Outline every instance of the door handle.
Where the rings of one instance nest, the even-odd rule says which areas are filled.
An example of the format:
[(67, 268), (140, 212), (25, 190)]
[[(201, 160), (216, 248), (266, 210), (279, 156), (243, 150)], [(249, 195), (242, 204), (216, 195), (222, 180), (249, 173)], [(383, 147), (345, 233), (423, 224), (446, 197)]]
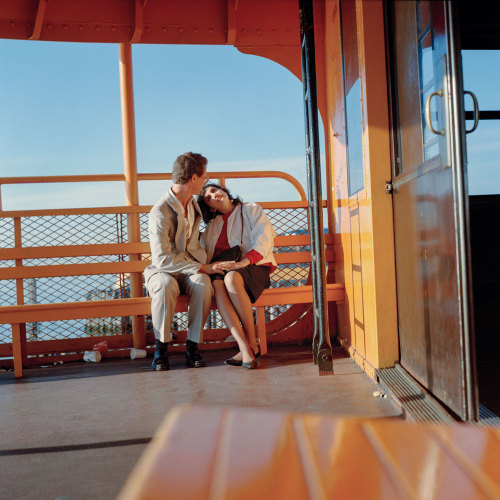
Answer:
[(431, 120), (431, 112), (430, 107), (432, 98), (435, 96), (443, 97), (443, 90), (441, 89), (439, 90), (434, 92), (429, 95), (426, 101), (425, 106), (425, 121), (428, 127), (431, 131), (433, 133), (437, 135), (445, 135), (445, 133), (444, 129), (437, 131), (433, 128)]
[(474, 124), (472, 128), (473, 129), (467, 130), (468, 129), (465, 130), (466, 134), (471, 133), (475, 131), (478, 125), (479, 119), (479, 112), (478, 101), (474, 93), (470, 91), (464, 91), (464, 94), (466, 94), (470, 95), (473, 101), (474, 111)]

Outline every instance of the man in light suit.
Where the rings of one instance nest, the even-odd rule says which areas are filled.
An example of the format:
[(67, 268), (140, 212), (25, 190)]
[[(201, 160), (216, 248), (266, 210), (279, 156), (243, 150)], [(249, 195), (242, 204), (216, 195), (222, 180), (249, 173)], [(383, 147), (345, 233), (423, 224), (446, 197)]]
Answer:
[(190, 297), (188, 311), (188, 325), (186, 345), (186, 363), (188, 367), (204, 367), (205, 363), (198, 349), (198, 344), (202, 339), (202, 332), (212, 301), (213, 291), (209, 275), (218, 272), (213, 265), (206, 264), (206, 252), (199, 244), (199, 226), (202, 214), (199, 207), (193, 196), (198, 194), (208, 179), (206, 171), (207, 159), (200, 154), (190, 152), (179, 156), (174, 163), (172, 174), (173, 185), (167, 192), (154, 206), (149, 215), (148, 228), (151, 248), (152, 262), (145, 270), (145, 280), (148, 292), (152, 299), (152, 319), (156, 349), (152, 365), (153, 370), (169, 370), (167, 344), (172, 338), (170, 329), (177, 300), (180, 293), (186, 293)]

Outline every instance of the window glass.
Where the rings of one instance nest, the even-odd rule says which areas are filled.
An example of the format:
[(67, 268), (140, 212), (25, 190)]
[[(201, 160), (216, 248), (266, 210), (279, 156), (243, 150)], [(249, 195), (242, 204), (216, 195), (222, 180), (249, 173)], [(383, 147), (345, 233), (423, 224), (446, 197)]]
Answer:
[(349, 196), (353, 195), (364, 188), (363, 151), (362, 137), (363, 133), (361, 98), (361, 84), (359, 72), (355, 0), (342, 0), (341, 7), (343, 66), (346, 126), (347, 161)]
[[(498, 139), (500, 135), (500, 97), (498, 93), (498, 81), (500, 81), (500, 50), (463, 50), (462, 55), (464, 89), (473, 92), (477, 98), (480, 112), (489, 112), (479, 122), (478, 128), (472, 133), (466, 135), (467, 153), (467, 166), (469, 194), (473, 195), (500, 194), (500, 168), (499, 164), (500, 152), (500, 143)], [(466, 111), (473, 111), (473, 104), (470, 96), (464, 96)], [(471, 129), (473, 125), (473, 120), (466, 120), (467, 129)]]

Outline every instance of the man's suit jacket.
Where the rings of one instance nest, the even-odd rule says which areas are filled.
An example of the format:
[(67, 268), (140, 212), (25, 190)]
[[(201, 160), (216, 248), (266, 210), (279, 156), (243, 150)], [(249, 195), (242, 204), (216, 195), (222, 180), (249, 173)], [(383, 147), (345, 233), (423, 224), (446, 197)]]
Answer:
[(157, 202), (149, 213), (148, 228), (152, 259), (152, 263), (144, 271), (146, 284), (153, 274), (162, 272), (175, 275), (180, 273), (189, 274), (197, 274), (202, 264), (206, 263), (206, 252), (201, 246), (199, 240), (199, 227), (202, 215), (199, 206), (193, 197), (192, 201), (196, 214), (191, 234), (186, 242), (186, 226), (182, 207), (170, 188), (165, 195)]

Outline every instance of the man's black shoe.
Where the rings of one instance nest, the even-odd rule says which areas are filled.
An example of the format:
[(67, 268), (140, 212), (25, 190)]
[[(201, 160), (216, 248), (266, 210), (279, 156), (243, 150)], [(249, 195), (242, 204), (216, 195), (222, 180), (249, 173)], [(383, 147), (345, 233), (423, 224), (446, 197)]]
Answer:
[(169, 370), (169, 363), (168, 359), (167, 350), (168, 343), (157, 340), (156, 339), (155, 344), (156, 348), (152, 364), (152, 369), (158, 371), (162, 371)]
[(195, 342), (186, 339), (186, 364), (188, 367), (192, 367), (196, 368), (201, 367), (205, 367), (206, 364), (201, 355), (198, 349), (198, 344)]

